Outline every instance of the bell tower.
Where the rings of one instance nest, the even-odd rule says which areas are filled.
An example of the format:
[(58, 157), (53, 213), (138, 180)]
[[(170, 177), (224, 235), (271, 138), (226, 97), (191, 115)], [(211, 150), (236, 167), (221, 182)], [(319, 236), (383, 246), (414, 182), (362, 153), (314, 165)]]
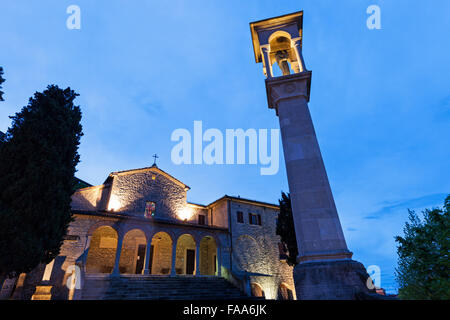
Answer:
[[(279, 121), (293, 213), (294, 223), (299, 254), (297, 258), (298, 264), (294, 269), (294, 279), (298, 299), (354, 299), (359, 294), (369, 292), (365, 283), (368, 276), (363, 266), (358, 262), (351, 260), (352, 254), (347, 247), (312, 121), (308, 105), (310, 97), (311, 78), (312, 72), (307, 70), (302, 53), (303, 21), (303, 11), (250, 23), (255, 59), (257, 63), (262, 62), (269, 108), (275, 109)], [(273, 66), (276, 62), (282, 72), (282, 76), (274, 77)]]

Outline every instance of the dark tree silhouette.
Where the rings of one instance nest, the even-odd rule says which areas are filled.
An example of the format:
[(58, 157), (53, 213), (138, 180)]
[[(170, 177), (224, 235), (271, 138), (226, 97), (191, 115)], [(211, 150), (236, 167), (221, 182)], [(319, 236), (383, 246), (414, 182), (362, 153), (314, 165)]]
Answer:
[(70, 204), (73, 187), (75, 168), (79, 161), (78, 148), (82, 132), (80, 107), (73, 104), (77, 94), (69, 88), (63, 90), (52, 84), (43, 93), (36, 92), (21, 112), (12, 117), (12, 126), (8, 129), (5, 140), (0, 147), (0, 275), (14, 276), (24, 272), (29, 272), (40, 263), (48, 263), (58, 255), (69, 224), (72, 220)]
[(2, 83), (6, 80), (3, 78), (4, 70), (3, 72), (3, 67), (0, 67), (0, 101), (4, 101), (3, 94), (5, 93), (1, 90), (2, 88)]
[(296, 237), (293, 219), (290, 195), (283, 192), (281, 193), (282, 198), (279, 201), (280, 208), (280, 212), (277, 220), (276, 233), (278, 235), (280, 235), (282, 243), (284, 243), (288, 250), (287, 263), (292, 266), (297, 264), (296, 260), (298, 252)]
[(409, 210), (409, 222), (406, 222), (403, 237), (397, 236), (395, 239), (398, 244), (397, 252), (398, 254), (398, 266), (396, 270), (396, 277), (399, 284), (399, 297), (403, 299), (425, 300), (450, 299), (450, 260), (449, 256), (450, 250), (450, 194), (445, 201), (443, 209), (436, 208), (432, 210), (426, 209), (423, 213), (424, 218), (422, 221), (414, 211)]

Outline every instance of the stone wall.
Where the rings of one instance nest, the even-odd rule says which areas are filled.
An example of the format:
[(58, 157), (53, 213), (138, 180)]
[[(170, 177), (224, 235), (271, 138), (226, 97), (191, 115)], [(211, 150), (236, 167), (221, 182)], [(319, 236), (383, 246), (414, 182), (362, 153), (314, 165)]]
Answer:
[(226, 200), (222, 200), (212, 206), (211, 211), (212, 221), (213, 219), (212, 225), (224, 228), (228, 228), (228, 209), (227, 202)]
[(72, 195), (72, 203), (71, 205), (73, 210), (90, 211), (105, 210), (109, 197), (110, 189), (110, 185), (102, 185), (80, 189)]
[(116, 212), (133, 215), (144, 216), (146, 202), (151, 201), (156, 203), (156, 212), (155, 217), (173, 220), (178, 220), (178, 214), (184, 210), (186, 206), (186, 192), (185, 187), (169, 178), (165, 175), (156, 170), (154, 171), (138, 171), (133, 173), (113, 174), (113, 179), (111, 189), (111, 195), (108, 209), (112, 209)]
[[(283, 261), (280, 261), (278, 244), (281, 238), (276, 233), (276, 221), (279, 211), (274, 207), (269, 207), (237, 201), (231, 200), (231, 224), (233, 255), (233, 269), (237, 268), (245, 271), (263, 274), (267, 276), (252, 276), (250, 281), (260, 285), (268, 299), (277, 299), (279, 287), (282, 283), (292, 290), (295, 298), (295, 288), (293, 280), (293, 268), (288, 265)], [(249, 213), (252, 213), (261, 215), (261, 225), (253, 225), (249, 223)], [(243, 212), (244, 223), (237, 223), (237, 211)]]

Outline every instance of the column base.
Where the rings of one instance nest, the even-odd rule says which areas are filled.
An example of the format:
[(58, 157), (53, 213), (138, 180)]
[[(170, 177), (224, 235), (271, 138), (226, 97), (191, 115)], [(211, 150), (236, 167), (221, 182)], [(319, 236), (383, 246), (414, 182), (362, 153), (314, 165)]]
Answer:
[(293, 272), (297, 298), (299, 300), (352, 300), (373, 299), (382, 298), (382, 296), (378, 297), (374, 290), (371, 290), (367, 287), (366, 282), (369, 276), (362, 264), (353, 260), (347, 259), (343, 260), (314, 261), (299, 264), (295, 267)]
[(45, 286), (36, 286), (36, 290), (31, 299), (32, 300), (51, 300), (51, 292), (52, 286), (48, 285), (43, 285)]

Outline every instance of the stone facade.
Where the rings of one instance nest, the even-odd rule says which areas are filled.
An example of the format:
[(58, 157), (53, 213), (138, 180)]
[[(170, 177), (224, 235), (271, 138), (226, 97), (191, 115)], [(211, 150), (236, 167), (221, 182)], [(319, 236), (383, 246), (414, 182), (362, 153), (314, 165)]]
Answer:
[[(51, 265), (41, 266), (27, 275), (22, 275), (20, 290), (16, 289), (14, 299), (43, 299), (50, 291), (52, 299), (77, 299), (77, 293), (83, 288), (83, 276), (102, 274), (111, 277), (134, 274), (176, 277), (188, 275), (226, 278), (249, 294), (263, 295), (269, 299), (282, 298), (280, 292), (288, 290), (295, 299), (292, 268), (280, 259), (279, 245), (280, 239), (275, 232), (279, 209), (277, 205), (234, 197), (225, 196), (208, 205), (193, 204), (186, 201), (189, 187), (155, 166), (147, 168), (111, 173), (102, 185), (80, 189), (72, 196), (72, 207), (75, 219), (70, 225), (59, 255)], [(156, 210), (150, 215), (146, 214), (147, 202), (154, 202)], [(76, 285), (73, 290), (67, 289), (73, 281)], [(238, 211), (241, 216), (242, 222), (238, 222)]]

